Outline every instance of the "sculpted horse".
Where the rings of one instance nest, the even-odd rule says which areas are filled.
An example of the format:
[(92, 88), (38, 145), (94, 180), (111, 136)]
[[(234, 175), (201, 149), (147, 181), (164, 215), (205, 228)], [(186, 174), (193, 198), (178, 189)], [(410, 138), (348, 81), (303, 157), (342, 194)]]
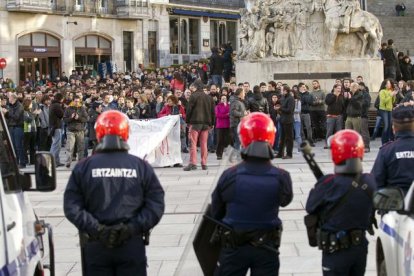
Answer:
[(342, 6), (345, 1), (338, 2), (338, 0), (324, 0), (325, 24), (328, 31), (327, 44), (327, 49), (330, 56), (332, 56), (337, 36), (340, 33), (355, 33), (362, 42), (362, 46), (360, 52), (360, 57), (371, 56), (369, 57), (374, 57), (380, 47), (383, 34), (381, 25), (377, 17), (370, 13), (360, 9), (358, 0), (356, 7), (353, 0), (348, 0), (349, 6)]

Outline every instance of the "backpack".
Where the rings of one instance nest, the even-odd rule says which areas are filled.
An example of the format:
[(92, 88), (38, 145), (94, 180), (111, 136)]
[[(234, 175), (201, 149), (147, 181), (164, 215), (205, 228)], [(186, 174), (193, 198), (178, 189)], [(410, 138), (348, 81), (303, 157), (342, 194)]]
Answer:
[(374, 106), (378, 111), (380, 103), (380, 98), (379, 93), (375, 101)]

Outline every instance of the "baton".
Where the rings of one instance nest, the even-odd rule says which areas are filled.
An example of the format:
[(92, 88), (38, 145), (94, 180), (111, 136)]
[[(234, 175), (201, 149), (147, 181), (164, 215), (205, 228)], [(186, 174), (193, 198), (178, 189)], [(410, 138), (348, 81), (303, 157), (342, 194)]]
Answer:
[(301, 143), (300, 147), (304, 158), (308, 164), (310, 168), (317, 180), (318, 180), (325, 175), (324, 174), (316, 162), (314, 158), (314, 153), (312, 153), (312, 149), (308, 141), (304, 141), (306, 142)]

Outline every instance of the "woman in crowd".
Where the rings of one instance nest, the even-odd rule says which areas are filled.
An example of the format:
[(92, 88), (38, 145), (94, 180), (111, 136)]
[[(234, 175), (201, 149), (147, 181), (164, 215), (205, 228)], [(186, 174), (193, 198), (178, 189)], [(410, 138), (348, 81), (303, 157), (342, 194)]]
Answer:
[(302, 144), (301, 131), (301, 120), (300, 116), (301, 112), (301, 103), (299, 93), (298, 91), (294, 92), (293, 93), (295, 102), (294, 117), (294, 121), (293, 125), (294, 129), (294, 138), (296, 142), (298, 148), (298, 152), (300, 152), (300, 145)]
[(217, 160), (221, 160), (223, 154), (224, 148), (228, 146), (230, 142), (230, 107), (228, 103), (227, 96), (225, 95), (220, 95), (220, 102), (215, 108), (216, 121), (217, 141), (217, 151), (216, 149)]
[[(24, 140), (23, 140), (25, 160), (25, 164), (34, 164), (35, 154), (36, 130), (37, 132), (35, 117), (41, 113), (40, 109), (32, 110), (32, 100), (29, 98), (25, 98), (23, 101), (23, 107), (24, 111), (23, 115), (24, 123)], [(28, 151), (29, 153), (29, 160), (27, 156)]]
[(158, 115), (159, 118), (170, 115), (179, 115), (180, 117), (180, 129), (181, 151), (183, 152), (188, 152), (188, 150), (185, 137), (186, 129), (186, 122), (185, 124), (186, 115), (184, 107), (180, 104), (178, 99), (175, 95), (172, 95), (168, 96), (166, 104)]
[(146, 95), (142, 94), (140, 94), (137, 100), (138, 100), (137, 105), (136, 105), (139, 109), (140, 110), (140, 114), (139, 119), (147, 119), (151, 118), (151, 108), (149, 102), (148, 104), (148, 99)]
[(397, 91), (394, 90), (394, 83), (388, 79), (385, 83), (385, 88), (379, 92), (379, 115), (381, 116), (384, 126), (382, 136), (382, 144), (384, 144), (391, 140), (392, 136), (391, 123), (391, 113), (396, 99)]
[(184, 80), (179, 72), (175, 72), (174, 75), (174, 76), (170, 84), (171, 89), (174, 93), (175, 89), (181, 89), (179, 90), (184, 91), (185, 89), (185, 80)]

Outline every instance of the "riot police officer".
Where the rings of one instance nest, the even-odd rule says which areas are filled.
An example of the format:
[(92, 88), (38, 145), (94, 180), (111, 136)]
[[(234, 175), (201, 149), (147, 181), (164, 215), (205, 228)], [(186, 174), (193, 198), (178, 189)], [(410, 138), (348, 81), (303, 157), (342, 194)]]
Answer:
[(414, 110), (412, 106), (402, 106), (394, 109), (392, 113), (392, 122), (396, 140), (383, 145), (378, 154), (371, 172), (375, 177), (379, 189), (380, 188), (390, 186), (398, 186), (406, 193), (407, 193), (414, 179)]
[(164, 212), (164, 192), (152, 167), (143, 160), (127, 153), (129, 149), (127, 142), (129, 135), (129, 129), (128, 118), (119, 111), (111, 110), (103, 113), (98, 117), (95, 127), (98, 144), (96, 147), (94, 155), (79, 162), (73, 170), (64, 194), (64, 208), (65, 216), (78, 228), (81, 237), (82, 257), (84, 275), (146, 275), (146, 257), (143, 236), (159, 222)]
[(368, 242), (365, 236), (365, 232), (371, 225), (371, 218), (373, 213), (372, 196), (377, 187), (374, 178), (369, 174), (363, 174), (362, 163), (364, 152), (364, 144), (361, 136), (355, 130), (343, 130), (338, 132), (331, 138), (330, 143), (332, 157), (335, 167), (335, 174), (331, 174), (321, 177), (310, 192), (306, 205), (306, 211), (310, 214), (318, 215), (319, 219), (317, 235), (317, 243), (322, 252), (322, 270), (324, 276), (339, 275), (350, 275), (355, 276), (364, 275), (365, 271), (368, 247)]
[(243, 161), (239, 164), (223, 172), (213, 193), (211, 206), (212, 216), (226, 225), (221, 231), (221, 240), (222, 248), (214, 275), (245, 275), (250, 268), (251, 275), (277, 275), (279, 268), (279, 248), (282, 229), (282, 223), (278, 215), (280, 205), (285, 208), (293, 199), (291, 178), (289, 173), (272, 165), (270, 160), (274, 158), (272, 148), (275, 136), (275, 127), (270, 117), (262, 113), (252, 113), (241, 120), (239, 127), (239, 136), (242, 147), (241, 154)]

